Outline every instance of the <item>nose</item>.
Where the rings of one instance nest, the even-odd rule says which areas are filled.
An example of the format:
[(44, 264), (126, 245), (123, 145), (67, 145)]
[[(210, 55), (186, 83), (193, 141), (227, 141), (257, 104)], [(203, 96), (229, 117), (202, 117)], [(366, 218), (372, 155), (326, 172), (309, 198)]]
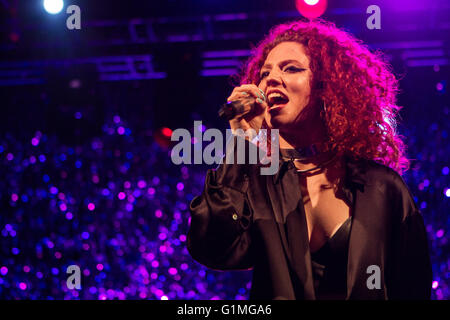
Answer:
[(266, 78), (266, 85), (269, 86), (273, 86), (282, 83), (281, 72), (280, 72), (276, 70), (272, 69)]

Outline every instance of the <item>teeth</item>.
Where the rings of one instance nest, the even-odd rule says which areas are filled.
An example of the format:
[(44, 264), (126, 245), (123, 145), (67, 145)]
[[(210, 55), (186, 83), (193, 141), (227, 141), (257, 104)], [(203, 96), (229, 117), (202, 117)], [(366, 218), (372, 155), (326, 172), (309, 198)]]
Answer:
[(276, 92), (273, 92), (268, 95), (268, 102), (270, 107), (276, 104), (282, 103), (283, 102), (289, 99), (284, 95), (280, 93)]
[(268, 95), (268, 99), (281, 98), (283, 98), (284, 100), (285, 96), (279, 93), (272, 93)]

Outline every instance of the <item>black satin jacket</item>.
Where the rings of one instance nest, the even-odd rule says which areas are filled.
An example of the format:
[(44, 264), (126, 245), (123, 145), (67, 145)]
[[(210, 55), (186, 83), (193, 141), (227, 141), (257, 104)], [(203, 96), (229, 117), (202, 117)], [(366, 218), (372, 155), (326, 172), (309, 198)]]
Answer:
[[(193, 258), (209, 268), (222, 270), (239, 269), (254, 269), (250, 299), (299, 299), (316, 300), (314, 289), (306, 221), (296, 168), (292, 162), (280, 160), (280, 166), (276, 175), (261, 175), (258, 165), (238, 164), (222, 164), (216, 169), (208, 170), (203, 192), (190, 203), (191, 223), (187, 241), (188, 250)], [(430, 299), (432, 275), (427, 236), (422, 217), (404, 181), (394, 170), (373, 161), (345, 159), (346, 175), (340, 191), (352, 210), (353, 221), (349, 240), (347, 274), (347, 299), (376, 300), (399, 299)], [(373, 283), (373, 274), (379, 278), (379, 287), (368, 284)], [(379, 273), (373, 271), (373, 265), (379, 267)]]

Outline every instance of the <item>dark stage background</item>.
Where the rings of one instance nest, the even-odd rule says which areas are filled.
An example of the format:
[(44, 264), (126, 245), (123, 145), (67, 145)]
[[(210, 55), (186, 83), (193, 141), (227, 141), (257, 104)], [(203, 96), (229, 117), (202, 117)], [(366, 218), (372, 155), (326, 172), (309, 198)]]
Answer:
[[(175, 165), (170, 161), (170, 130), (187, 127), (192, 133), (194, 120), (201, 120), (206, 128), (227, 129), (226, 123), (217, 119), (217, 110), (232, 90), (232, 77), (253, 46), (276, 24), (300, 18), (293, 0), (238, 1), (234, 0), (160, 1), (86, 1), (66, 0), (64, 10), (53, 16), (44, 11), (41, 1), (1, 0), (0, 85), (0, 299), (247, 299), (250, 286), (251, 271), (222, 272), (210, 270), (193, 261), (186, 249), (186, 234), (189, 222), (188, 202), (202, 190), (206, 169), (213, 166), (191, 165)], [(430, 242), (433, 268), (433, 299), (449, 299), (449, 255), (448, 238), (450, 190), (449, 165), (449, 53), (450, 6), (447, 1), (374, 1), (330, 1), (323, 17), (346, 29), (375, 49), (380, 49), (387, 54), (401, 83), (399, 104), (403, 106), (398, 130), (406, 139), (412, 168), (403, 175), (424, 217)], [(65, 8), (73, 3), (81, 8), (81, 30), (67, 30)], [(381, 30), (370, 30), (366, 27), (367, 7), (374, 4), (381, 8)], [(79, 265), (82, 277), (80, 290), (66, 288), (68, 265)]]

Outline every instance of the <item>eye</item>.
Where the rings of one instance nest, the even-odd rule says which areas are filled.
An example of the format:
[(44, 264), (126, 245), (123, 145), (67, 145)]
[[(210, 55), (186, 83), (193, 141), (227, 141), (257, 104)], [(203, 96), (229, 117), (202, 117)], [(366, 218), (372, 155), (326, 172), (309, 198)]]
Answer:
[(260, 74), (260, 79), (262, 79), (268, 76), (269, 72), (267, 71), (263, 72)]
[(293, 66), (289, 66), (283, 71), (287, 71), (291, 73), (300, 72), (306, 70), (306, 69), (301, 68)]

